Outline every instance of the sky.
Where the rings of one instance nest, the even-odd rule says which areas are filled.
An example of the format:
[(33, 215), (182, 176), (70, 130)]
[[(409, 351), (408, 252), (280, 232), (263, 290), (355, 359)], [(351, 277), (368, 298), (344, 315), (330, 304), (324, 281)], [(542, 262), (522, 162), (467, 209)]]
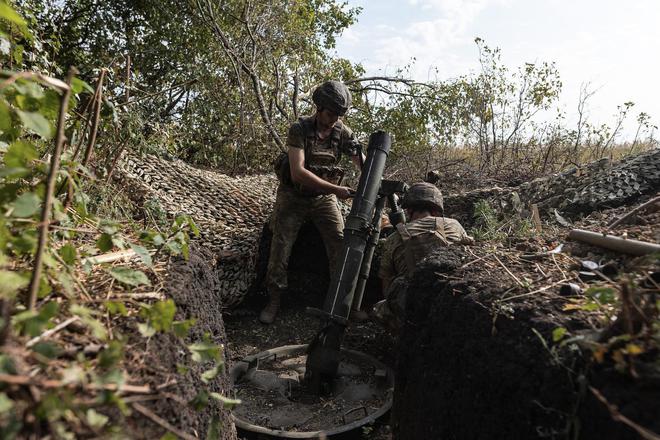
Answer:
[(500, 47), (504, 64), (512, 70), (527, 62), (555, 62), (562, 80), (563, 88), (559, 103), (569, 122), (576, 121), (578, 99), (581, 86), (586, 84), (597, 93), (588, 101), (588, 117), (591, 122), (613, 124), (618, 105), (631, 101), (635, 103), (624, 132), (624, 138), (633, 137), (636, 126), (635, 119), (641, 111), (649, 113), (655, 126), (660, 124), (660, 0), (360, 0), (348, 0), (348, 5), (363, 7), (357, 23), (345, 31), (338, 40), (336, 51), (338, 56), (364, 64), (368, 74), (393, 74), (397, 67), (407, 65), (414, 57), (415, 66), (411, 74), (416, 80), (450, 79), (479, 70), (477, 47), (473, 40), (479, 36), (491, 47)]

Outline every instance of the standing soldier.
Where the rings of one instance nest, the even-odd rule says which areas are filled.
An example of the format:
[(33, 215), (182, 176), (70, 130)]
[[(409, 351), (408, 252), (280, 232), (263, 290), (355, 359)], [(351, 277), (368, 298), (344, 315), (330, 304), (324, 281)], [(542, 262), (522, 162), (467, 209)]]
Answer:
[(344, 173), (342, 169), (337, 167), (342, 154), (349, 155), (358, 168), (363, 158), (359, 145), (353, 133), (339, 118), (346, 113), (351, 103), (351, 93), (343, 83), (336, 81), (327, 81), (315, 89), (312, 98), (317, 110), (313, 116), (301, 118), (290, 126), (287, 138), (288, 154), (282, 154), (275, 165), (280, 183), (278, 187), (272, 225), (273, 234), (267, 271), (267, 287), (270, 301), (260, 314), (259, 319), (262, 323), (271, 324), (279, 311), (281, 295), (288, 288), (287, 269), (291, 250), (302, 224), (307, 220), (311, 220), (321, 234), (329, 261), (331, 274), (342, 245), (344, 223), (336, 198), (345, 199), (351, 196), (353, 190), (341, 184)]
[(406, 211), (407, 223), (398, 223), (395, 232), (387, 238), (384, 244), (379, 273), (386, 299), (374, 305), (375, 316), (388, 327), (395, 329), (399, 328), (402, 322), (405, 305), (406, 276), (413, 272), (420, 262), (438, 248), (458, 244), (473, 244), (474, 240), (466, 232), (458, 221), (450, 218), (443, 217), (443, 198), (440, 190), (434, 185), (424, 182), (412, 184), (405, 194), (401, 205)]

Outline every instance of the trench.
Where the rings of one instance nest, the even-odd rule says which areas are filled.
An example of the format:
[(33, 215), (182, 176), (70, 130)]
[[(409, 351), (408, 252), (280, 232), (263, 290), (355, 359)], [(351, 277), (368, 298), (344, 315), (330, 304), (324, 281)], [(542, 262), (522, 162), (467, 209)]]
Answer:
[[(533, 438), (540, 439), (628, 439), (639, 438), (633, 429), (613, 420), (609, 411), (584, 388), (589, 385), (599, 386), (626, 415), (652, 430), (660, 430), (657, 401), (660, 389), (657, 379), (633, 381), (608, 368), (593, 368), (579, 351), (563, 352), (561, 364), (540, 341), (539, 335), (550, 340), (562, 305), (543, 298), (512, 302), (512, 316), (497, 311), (497, 299), (510, 285), (476, 265), (465, 271), (458, 270), (467, 257), (458, 247), (437, 252), (418, 269), (410, 284), (406, 323), (398, 341), (372, 322), (349, 326), (343, 347), (364, 352), (392, 367), (396, 371), (393, 409), (376, 423), (335, 438), (368, 440)], [(246, 299), (245, 313), (226, 314), (224, 318), (227, 334), (227, 355), (230, 363), (264, 349), (309, 342), (318, 327), (318, 319), (305, 313), (307, 306), (318, 307), (323, 300), (328, 281), (327, 261), (319, 234), (310, 226), (302, 230), (293, 252), (290, 267), (290, 291), (283, 301), (282, 310), (274, 325), (262, 326), (256, 317), (267, 298), (258, 288)], [(379, 300), (380, 286), (372, 275), (365, 298), (366, 306)], [(565, 323), (575, 332), (588, 327), (577, 318)], [(269, 438), (240, 432), (244, 439)], [(267, 250), (267, 234), (262, 247)], [(256, 267), (265, 268), (262, 260)], [(378, 262), (376, 258), (373, 270), (377, 270)]]
[[(497, 300), (513, 283), (476, 263), (467, 270), (459, 270), (468, 257), (458, 249), (447, 249), (435, 255), (420, 267), (410, 283), (406, 322), (398, 342), (372, 322), (349, 326), (342, 346), (371, 355), (396, 370), (393, 410), (377, 423), (351, 433), (348, 437), (365, 440), (406, 439), (564, 439), (639, 438), (632, 428), (614, 420), (605, 406), (585, 390), (589, 383), (601, 390), (623, 415), (656, 432), (660, 431), (660, 380), (656, 377), (634, 381), (606, 366), (592, 366), (579, 350), (563, 352), (561, 365), (540, 340), (552, 341), (552, 332), (562, 314), (561, 305), (540, 296), (510, 303), (511, 310), (503, 310)], [(305, 313), (306, 306), (319, 307), (325, 296), (329, 278), (323, 243), (313, 227), (304, 227), (292, 253), (290, 265), (290, 290), (283, 300), (282, 310), (275, 324), (263, 327), (256, 318), (266, 301), (263, 284), (269, 243), (267, 229), (261, 236), (256, 263), (241, 267), (243, 272), (258, 273), (246, 296), (240, 291), (241, 306), (221, 312), (222, 307), (233, 305), (226, 300), (227, 284), (251, 278), (227, 276), (211, 251), (195, 250), (189, 262), (176, 262), (172, 267), (168, 290), (178, 306), (179, 319), (198, 318), (191, 341), (209, 332), (214, 342), (226, 344), (225, 358), (229, 366), (248, 355), (284, 345), (308, 343), (318, 329), (318, 319)], [(158, 411), (203, 437), (211, 418), (220, 415), (224, 440), (237, 439), (227, 411), (214, 404), (199, 414), (173, 406)], [(226, 374), (206, 385), (199, 382), (199, 370), (180, 375), (176, 392), (190, 400), (201, 387), (230, 396), (232, 391)], [(176, 374), (175, 367), (186, 348), (164, 336), (156, 341), (162, 349), (153, 365)], [(204, 244), (217, 253), (229, 240), (240, 249), (241, 237), (226, 238), (211, 234), (218, 226), (210, 221)], [(272, 200), (272, 184), (260, 197), (254, 196), (254, 202), (263, 212), (258, 216), (247, 216), (245, 220), (262, 226)], [(380, 286), (373, 275), (367, 286), (365, 306), (380, 300)], [(659, 173), (647, 171), (635, 174), (647, 178), (644, 191), (657, 190)], [(467, 198), (466, 209), (451, 208), (452, 216), (470, 223), (472, 199)], [(589, 210), (632, 202), (624, 191), (621, 200), (598, 201)], [(588, 329), (584, 321), (570, 317), (562, 324), (574, 332)], [(478, 198), (489, 197), (501, 204), (499, 192), (473, 195)], [(162, 199), (168, 209), (176, 211), (176, 200)], [(635, 161), (653, 167), (654, 161)], [(372, 275), (377, 272), (377, 258), (372, 267)], [(197, 199), (185, 196), (183, 202)], [(240, 204), (232, 198), (227, 204)], [(240, 269), (242, 263), (230, 263)]]
[[(255, 284), (239, 309), (225, 314), (224, 318), (227, 334), (227, 350), (230, 363), (238, 363), (247, 356), (269, 349), (290, 345), (308, 344), (319, 329), (319, 319), (305, 312), (307, 307), (320, 307), (326, 295), (329, 282), (328, 262), (320, 235), (312, 225), (305, 225), (301, 230), (292, 252), (289, 267), (289, 290), (282, 300), (281, 310), (275, 322), (269, 326), (265, 326), (257, 321), (258, 313), (267, 301), (263, 285), (270, 237), (268, 230), (264, 231), (256, 266), (257, 274)], [(372, 322), (349, 325), (342, 348), (358, 351), (390, 366), (394, 363), (393, 339)], [(389, 413), (375, 423), (332, 437), (340, 439), (384, 440)], [(361, 405), (346, 403), (346, 407), (340, 406), (334, 413), (328, 412), (324, 424), (331, 427), (340, 425), (338, 418), (344, 413), (354, 411)], [(377, 301), (380, 287), (373, 276), (367, 286), (364, 300), (367, 304)], [(240, 438), (250, 439), (267, 438), (245, 431), (239, 431)], [(355, 416), (347, 416), (347, 424), (355, 420)], [(302, 430), (294, 427), (291, 431)]]
[(552, 333), (559, 320), (575, 334), (588, 334), (592, 330), (583, 319), (562, 317), (563, 301), (531, 296), (507, 303), (506, 311), (498, 300), (505, 288), (498, 279), (478, 268), (459, 270), (465, 260), (460, 251), (448, 248), (440, 251), (425, 262), (415, 275), (408, 292), (407, 319), (397, 351), (395, 392), (392, 422), (395, 439), (507, 439), (511, 438), (592, 439), (633, 439), (641, 437), (631, 427), (614, 420), (608, 409), (589, 391), (589, 387), (598, 388), (625, 417), (654, 432), (660, 428), (658, 401), (660, 386), (657, 377), (650, 376), (634, 379), (619, 372), (610, 364), (597, 365), (589, 362), (590, 356), (570, 345), (560, 352), (549, 349)]

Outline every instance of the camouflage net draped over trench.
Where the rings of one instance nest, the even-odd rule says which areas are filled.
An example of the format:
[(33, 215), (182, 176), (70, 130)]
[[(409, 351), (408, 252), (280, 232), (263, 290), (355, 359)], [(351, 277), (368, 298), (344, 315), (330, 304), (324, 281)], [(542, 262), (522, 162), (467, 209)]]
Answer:
[(497, 211), (504, 214), (520, 213), (528, 210), (531, 204), (536, 204), (541, 213), (552, 213), (555, 208), (560, 214), (571, 217), (587, 214), (596, 210), (621, 206), (631, 202), (642, 195), (653, 194), (660, 190), (660, 149), (656, 148), (635, 156), (631, 156), (615, 163), (606, 158), (580, 167), (572, 168), (564, 172), (532, 180), (515, 187), (479, 189), (462, 194), (452, 196), (445, 198), (445, 210), (449, 215), (458, 219), (464, 224), (469, 225), (473, 223), (474, 204), (480, 200), (486, 200)]
[(121, 173), (132, 193), (131, 197), (140, 203), (155, 199), (167, 215), (187, 214), (192, 216), (200, 230), (198, 246), (211, 251), (216, 258), (215, 266), (220, 280), (219, 289), (223, 309), (235, 306), (243, 300), (255, 278), (255, 266), (262, 232), (273, 207), (277, 185), (277, 179), (271, 175), (259, 175), (243, 177), (231, 177), (227, 175), (195, 168), (180, 161), (169, 161), (149, 155), (144, 157), (129, 157), (122, 162)]
[[(245, 177), (233, 177), (192, 167), (180, 161), (169, 161), (152, 156), (130, 157), (122, 162), (121, 174), (139, 203), (155, 198), (167, 214), (172, 215), (184, 213), (192, 216), (200, 228), (201, 235), (198, 241), (200, 246), (211, 251), (216, 257), (216, 269), (221, 282), (219, 287), (223, 309), (235, 306), (243, 300), (255, 278), (255, 265), (263, 230), (274, 204), (277, 181), (273, 175), (260, 175)], [(445, 198), (445, 209), (449, 215), (460, 220), (465, 225), (472, 225), (474, 205), (479, 200), (486, 200), (499, 212), (522, 212), (535, 202), (543, 213), (556, 209), (564, 215), (575, 216), (603, 208), (620, 206), (645, 194), (652, 194), (660, 190), (660, 149), (653, 150), (613, 163), (605, 159), (561, 173), (527, 182), (517, 187), (481, 189)], [(342, 204), (342, 211), (347, 215), (349, 206)]]

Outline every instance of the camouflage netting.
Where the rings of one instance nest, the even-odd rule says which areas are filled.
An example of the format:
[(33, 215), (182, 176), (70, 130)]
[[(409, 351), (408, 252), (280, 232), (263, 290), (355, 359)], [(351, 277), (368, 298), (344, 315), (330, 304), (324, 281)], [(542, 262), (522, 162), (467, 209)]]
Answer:
[(191, 215), (200, 229), (199, 246), (212, 252), (216, 259), (216, 270), (220, 281), (215, 288), (219, 290), (223, 308), (231, 307), (241, 302), (255, 279), (255, 264), (263, 228), (272, 210), (277, 186), (277, 179), (271, 175), (260, 175), (245, 177), (231, 177), (224, 174), (197, 169), (179, 161), (168, 161), (150, 155), (142, 158), (130, 157), (122, 163), (122, 177), (131, 189), (133, 198), (141, 203), (154, 198), (168, 215), (187, 214)]
[[(127, 182), (138, 202), (156, 199), (167, 214), (189, 213), (200, 227), (201, 235), (198, 241), (201, 248), (210, 250), (215, 256), (219, 280), (218, 288), (224, 309), (241, 303), (255, 279), (255, 267), (263, 229), (273, 208), (277, 183), (275, 175), (261, 175), (245, 177), (231, 177), (224, 174), (194, 168), (180, 161), (169, 161), (152, 156), (142, 158), (130, 157), (122, 163), (121, 179)], [(660, 149), (656, 149), (614, 164), (605, 159), (562, 173), (525, 183), (517, 187), (478, 190), (445, 198), (445, 211), (466, 226), (473, 224), (474, 203), (483, 198), (502, 214), (526, 211), (531, 203), (536, 203), (542, 213), (556, 209), (565, 216), (575, 216), (603, 208), (623, 205), (642, 195), (656, 193), (660, 188)], [(347, 205), (342, 205), (345, 215), (348, 211)]]
[(531, 204), (536, 204), (541, 212), (550, 212), (555, 209), (562, 215), (574, 217), (597, 210), (624, 205), (642, 195), (656, 193), (660, 188), (660, 149), (654, 149), (639, 155), (626, 158), (619, 162), (614, 162), (604, 159), (557, 174), (527, 182), (515, 187), (481, 189), (445, 198), (445, 210), (449, 216), (456, 218), (465, 225), (471, 225), (473, 221), (474, 204), (480, 200), (487, 200), (494, 209), (503, 214), (522, 212), (528, 209)]

